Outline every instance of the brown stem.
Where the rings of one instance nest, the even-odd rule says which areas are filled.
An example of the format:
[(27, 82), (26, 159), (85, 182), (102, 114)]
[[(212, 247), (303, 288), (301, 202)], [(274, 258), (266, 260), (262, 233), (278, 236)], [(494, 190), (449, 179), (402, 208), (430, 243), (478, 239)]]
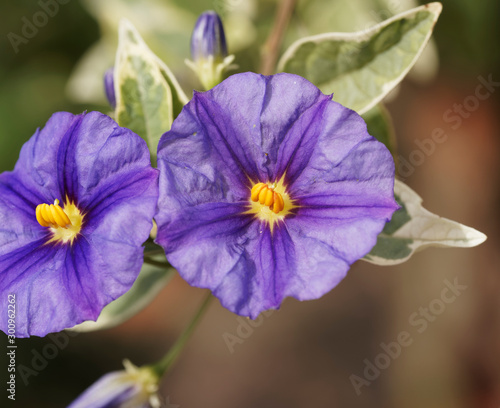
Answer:
[(261, 55), (262, 58), (259, 72), (265, 75), (270, 75), (274, 73), (276, 64), (286, 28), (289, 22), (296, 4), (296, 0), (282, 0), (279, 4), (272, 30), (266, 42), (263, 47)]

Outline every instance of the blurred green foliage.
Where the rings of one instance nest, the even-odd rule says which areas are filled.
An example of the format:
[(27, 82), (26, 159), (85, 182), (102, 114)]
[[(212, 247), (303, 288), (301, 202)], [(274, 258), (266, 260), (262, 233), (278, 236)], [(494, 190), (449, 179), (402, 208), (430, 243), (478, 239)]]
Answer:
[(500, 65), (500, 53), (497, 42), (500, 37), (500, 26), (497, 21), (500, 14), (500, 2), (496, 0), (484, 0), (477, 2), (466, 0), (442, 0), (444, 8), (434, 35), (439, 45), (440, 58), (447, 69), (455, 71), (457, 75), (471, 75), (475, 77), (483, 72), (498, 72)]
[(88, 46), (94, 42), (99, 36), (97, 25), (83, 9), (78, 1), (74, 0), (65, 5), (61, 5), (57, 14), (48, 21), (28, 43), (20, 44), (16, 54), (7, 36), (10, 32), (20, 35), (23, 25), (23, 17), (31, 19), (35, 13), (41, 10), (36, 1), (19, 0), (0, 3), (1, 28), (0, 61), (0, 171), (12, 169), (18, 157), (21, 146), (34, 132), (37, 127), (43, 126), (53, 112), (63, 110), (71, 111), (76, 113), (93, 107), (76, 105), (69, 102), (65, 94), (65, 85), (75, 63)]

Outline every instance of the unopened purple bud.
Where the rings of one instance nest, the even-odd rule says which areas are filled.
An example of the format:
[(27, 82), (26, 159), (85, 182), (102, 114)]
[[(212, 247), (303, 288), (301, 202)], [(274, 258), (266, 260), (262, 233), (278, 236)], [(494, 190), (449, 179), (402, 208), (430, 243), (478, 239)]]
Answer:
[(104, 87), (105, 93), (109, 103), (114, 110), (116, 107), (116, 98), (114, 86), (114, 68), (112, 67), (107, 70), (104, 75)]
[(206, 11), (200, 15), (195, 25), (191, 39), (191, 54), (192, 58), (195, 63), (201, 60), (213, 57), (214, 61), (221, 61), (228, 55), (226, 41), (222, 22), (218, 14), (214, 11)]

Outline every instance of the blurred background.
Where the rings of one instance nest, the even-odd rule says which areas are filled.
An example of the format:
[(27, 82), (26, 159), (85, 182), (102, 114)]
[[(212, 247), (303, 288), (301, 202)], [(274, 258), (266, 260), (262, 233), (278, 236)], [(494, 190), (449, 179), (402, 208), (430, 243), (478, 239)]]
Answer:
[[(427, 210), (473, 227), (489, 235), (486, 243), (474, 249), (430, 249), (417, 254), (406, 264), (383, 268), (359, 261), (340, 285), (319, 300), (301, 303), (290, 298), (281, 309), (258, 320), (259, 327), (243, 329), (242, 321), (214, 301), (177, 364), (163, 381), (161, 391), (166, 407), (269, 407), (500, 408), (500, 255), (499, 249), (500, 156), (500, 86), (491, 86), (491, 95), (454, 122), (446, 119), (446, 112), (473, 95), (482, 78), (500, 83), (499, 1), (445, 0), (433, 40), (418, 66), (387, 102), (397, 134), (400, 160), (410, 162), (411, 154), (439, 127), (449, 137), (403, 175), (406, 183), (422, 196)], [(189, 37), (198, 13), (213, 8), (223, 16), (230, 52), (235, 53), (239, 71), (258, 70), (260, 48), (269, 32), (277, 2), (269, 0), (147, 0), (65, 0), (40, 15), (50, 1), (18, 0), (0, 2), (0, 172), (13, 169), (22, 144), (57, 111), (109, 110), (102, 89), (102, 73), (113, 64), (119, 18), (127, 17), (134, 23), (152, 49), (170, 65), (187, 93), (200, 86), (182, 63), (189, 55)], [(120, 369), (123, 357), (139, 365), (156, 361), (173, 342), (199, 305), (205, 291), (190, 287), (177, 275), (148, 307), (119, 328), (74, 336), (42, 367), (33, 365), (35, 356), (50, 344), (57, 344), (53, 337), (18, 340), (17, 363), (31, 369), (24, 383), (18, 373), (16, 402), (7, 401), (7, 392), (1, 391), (0, 406), (39, 407), (64, 407), (104, 373)], [(301, 36), (330, 31), (357, 31), (416, 5), (413, 0), (299, 0), (283, 47)], [(441, 296), (446, 280), (465, 286), (456, 300), (417, 326), (414, 317)], [(407, 332), (412, 344), (401, 348), (384, 368), (359, 385), (366, 369), (380, 359), (385, 347)], [(8, 363), (2, 350), (0, 361), (0, 381), (5, 385)], [(39, 22), (31, 31), (24, 26), (35, 19)], [(0, 346), (5, 350), (6, 336), (1, 333)]]

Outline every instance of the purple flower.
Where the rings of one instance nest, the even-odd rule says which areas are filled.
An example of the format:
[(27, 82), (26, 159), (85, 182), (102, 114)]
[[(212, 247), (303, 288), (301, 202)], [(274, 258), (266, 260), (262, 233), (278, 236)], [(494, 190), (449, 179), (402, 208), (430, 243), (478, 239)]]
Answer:
[[(39, 336), (69, 328), (86, 320), (95, 320), (104, 306), (124, 293), (131, 287), (141, 268), (143, 252), (142, 245), (149, 235), (158, 197), (157, 172), (150, 165), (148, 148), (141, 138), (129, 130), (118, 126), (111, 118), (97, 112), (79, 115), (60, 112), (53, 115), (42, 130), (37, 130), (33, 137), (24, 145), (14, 171), (0, 174), (0, 298), (7, 299), (8, 294), (15, 294), (16, 310), (15, 324), (17, 337)], [(7, 333), (7, 313), (1, 313), (0, 329)]]
[(291, 296), (301, 300), (316, 299), (332, 289), (342, 280), (351, 264), (369, 252), (384, 226), (398, 206), (393, 197), (394, 165), (391, 155), (384, 145), (369, 135), (361, 117), (322, 94), (313, 84), (296, 75), (282, 74), (267, 77), (251, 73), (232, 76), (208, 92), (196, 93), (160, 141), (158, 155), (160, 174), (160, 189), (157, 242), (165, 249), (168, 259), (190, 285), (210, 289), (226, 308), (238, 314), (255, 318), (264, 310), (279, 307), (285, 297)]
[(102, 377), (74, 401), (68, 408), (139, 408), (160, 407), (160, 402), (157, 394), (159, 378), (150, 368), (146, 367), (139, 368), (135, 366), (127, 360), (123, 362), (126, 370), (111, 372)]
[(111, 107), (114, 109), (116, 108), (116, 96), (114, 86), (114, 67), (113, 67), (111, 68), (110, 68), (105, 72), (103, 80), (104, 80), (104, 88), (106, 96)]

